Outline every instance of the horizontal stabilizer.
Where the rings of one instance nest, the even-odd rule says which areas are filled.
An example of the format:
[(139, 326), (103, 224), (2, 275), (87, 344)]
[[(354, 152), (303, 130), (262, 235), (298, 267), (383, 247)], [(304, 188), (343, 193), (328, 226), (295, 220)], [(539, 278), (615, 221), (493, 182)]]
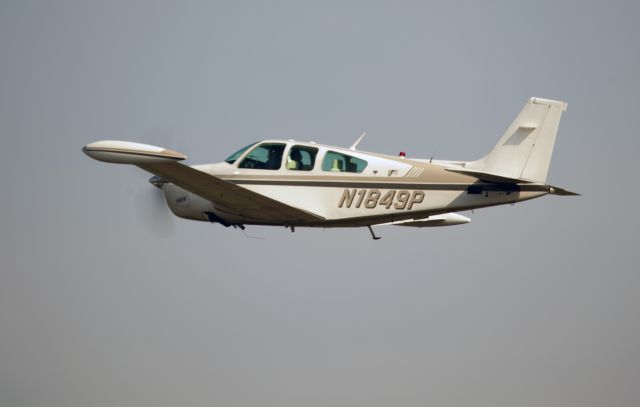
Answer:
[(568, 196), (581, 196), (581, 194), (577, 193), (561, 188), (553, 186), (551, 186), (549, 191), (551, 195)]
[(471, 219), (456, 213), (444, 213), (446, 214), (433, 215), (426, 218), (415, 220), (417, 219), (411, 219), (388, 223), (390, 225), (414, 227), (425, 227), (448, 226), (470, 223)]
[(446, 168), (447, 171), (455, 172), (473, 176), (488, 182), (499, 183), (517, 184), (518, 183), (530, 183), (531, 181), (521, 179), (511, 178), (478, 170), (470, 169)]

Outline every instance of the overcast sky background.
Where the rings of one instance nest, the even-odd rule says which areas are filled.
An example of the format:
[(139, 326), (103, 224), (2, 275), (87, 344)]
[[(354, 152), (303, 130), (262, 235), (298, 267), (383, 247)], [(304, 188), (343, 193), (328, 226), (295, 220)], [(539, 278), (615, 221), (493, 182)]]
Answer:
[[(0, 405), (5, 406), (472, 406), (636, 406), (640, 397), (640, 297), (637, 165), (640, 149), (640, 7), (638, 2), (372, 2), (14, 1), (0, 0)], [(361, 149), (392, 154), (402, 150), (415, 157), (470, 160), (486, 154), (530, 96), (562, 99), (570, 104), (562, 120), (548, 182), (585, 194), (576, 198), (547, 197), (524, 203), (475, 211), (472, 224), (442, 229), (378, 228), (382, 241), (373, 242), (366, 229), (320, 230), (249, 227), (247, 233), (179, 219), (155, 228), (147, 209), (153, 188), (147, 174), (135, 168), (98, 163), (81, 154), (82, 145), (101, 139), (124, 139), (159, 145), (187, 153), (190, 163), (218, 162), (240, 147), (261, 138), (292, 138), (348, 146), (366, 129)]]

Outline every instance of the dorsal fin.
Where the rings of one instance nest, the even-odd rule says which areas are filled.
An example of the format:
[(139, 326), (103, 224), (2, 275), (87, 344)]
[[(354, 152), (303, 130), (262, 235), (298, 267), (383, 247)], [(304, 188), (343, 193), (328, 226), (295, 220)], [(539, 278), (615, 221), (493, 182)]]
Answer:
[(358, 145), (365, 136), (366, 135), (366, 131), (364, 132), (363, 132), (355, 142), (350, 146), (350, 150), (354, 150), (355, 151)]

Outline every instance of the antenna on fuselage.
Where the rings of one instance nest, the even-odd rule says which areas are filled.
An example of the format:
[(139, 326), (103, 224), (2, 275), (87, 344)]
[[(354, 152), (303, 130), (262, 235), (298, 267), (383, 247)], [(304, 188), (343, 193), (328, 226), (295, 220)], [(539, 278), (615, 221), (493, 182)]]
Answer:
[(366, 135), (366, 131), (360, 135), (360, 137), (348, 148), (351, 150), (355, 151), (358, 145), (365, 136)]
[(433, 151), (429, 160), (429, 163), (433, 163), (432, 162), (434, 158), (438, 153), (442, 144), (442, 139), (441, 137), (438, 141), (437, 145), (436, 143), (436, 147)]

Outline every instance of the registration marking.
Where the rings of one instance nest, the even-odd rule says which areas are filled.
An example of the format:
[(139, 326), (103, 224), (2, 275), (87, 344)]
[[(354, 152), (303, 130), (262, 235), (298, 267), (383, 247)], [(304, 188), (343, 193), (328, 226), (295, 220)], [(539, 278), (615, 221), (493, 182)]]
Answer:
[(353, 208), (351, 207), (359, 208), (363, 207), (369, 209), (373, 209), (379, 206), (383, 206), (387, 209), (404, 210), (411, 210), (414, 204), (420, 203), (424, 200), (425, 192), (418, 190), (389, 190), (383, 194), (379, 189), (345, 189), (338, 203), (338, 208)]

